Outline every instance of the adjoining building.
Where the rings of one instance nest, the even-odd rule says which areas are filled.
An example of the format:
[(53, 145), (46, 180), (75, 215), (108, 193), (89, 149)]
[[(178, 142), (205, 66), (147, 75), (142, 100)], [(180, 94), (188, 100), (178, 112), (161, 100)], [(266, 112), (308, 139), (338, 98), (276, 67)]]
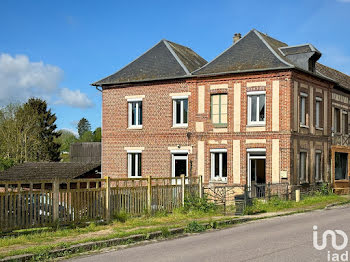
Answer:
[(102, 88), (102, 172), (104, 176), (119, 177), (140, 177), (149, 175), (166, 177), (184, 174), (188, 176), (203, 176), (205, 183), (239, 184), (274, 183), (287, 182), (294, 185), (313, 185), (324, 182), (330, 182), (338, 192), (349, 191), (349, 155), (350, 151), (348, 129), (350, 86), (350, 76), (317, 62), (322, 53), (311, 44), (291, 46), (253, 29), (243, 37), (235, 33), (233, 44), (209, 63), (189, 48), (163, 39), (141, 56), (114, 74), (92, 84)]

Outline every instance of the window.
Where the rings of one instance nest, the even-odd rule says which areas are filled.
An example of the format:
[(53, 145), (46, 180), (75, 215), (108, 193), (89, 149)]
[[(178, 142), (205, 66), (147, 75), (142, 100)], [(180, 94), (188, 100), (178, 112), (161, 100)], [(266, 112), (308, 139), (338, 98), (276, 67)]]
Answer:
[(308, 96), (307, 94), (303, 93), (301, 93), (300, 96), (300, 124), (301, 126), (305, 126), (307, 125), (306, 120), (306, 100)]
[(348, 115), (346, 111), (343, 111), (342, 116), (342, 131), (343, 129), (342, 133), (347, 135), (348, 133)]
[(212, 123), (216, 126), (227, 126), (227, 94), (216, 94), (211, 96), (211, 115)]
[(299, 170), (299, 175), (300, 183), (307, 182), (306, 179), (306, 167), (307, 153), (305, 152), (300, 152)]
[(335, 180), (345, 180), (348, 174), (348, 154), (346, 153), (342, 153), (336, 152), (335, 155)]
[(132, 128), (142, 128), (142, 101), (130, 101), (128, 102), (129, 120), (129, 127)]
[(188, 124), (188, 100), (187, 98), (185, 99), (174, 99), (173, 102), (173, 126), (187, 126)]
[(227, 150), (218, 149), (216, 150), (211, 150), (211, 176), (212, 180), (217, 181), (221, 181), (226, 182), (227, 180)]
[(141, 153), (128, 153), (128, 176), (131, 177), (141, 177)]
[(248, 125), (260, 124), (264, 125), (265, 123), (265, 104), (266, 96), (265, 91), (259, 92), (261, 91), (257, 92), (248, 92)]
[(334, 108), (334, 132), (336, 133), (340, 133), (341, 129), (340, 131), (340, 117), (341, 119), (340, 109), (338, 108)]
[(322, 157), (321, 151), (316, 151), (315, 158), (315, 181), (317, 182), (322, 181), (321, 168), (321, 155)]
[(322, 98), (318, 97), (316, 97), (316, 101), (315, 112), (316, 116), (315, 121), (315, 127), (317, 128), (321, 128), (322, 126), (321, 122), (322, 120), (322, 116), (321, 118), (322, 112)]

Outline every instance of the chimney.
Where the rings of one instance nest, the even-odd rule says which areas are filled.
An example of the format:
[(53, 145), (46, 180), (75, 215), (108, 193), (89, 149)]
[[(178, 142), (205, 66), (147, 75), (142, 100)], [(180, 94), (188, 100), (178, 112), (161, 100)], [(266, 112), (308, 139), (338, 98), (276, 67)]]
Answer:
[(239, 33), (235, 33), (233, 39), (233, 43), (235, 44), (240, 38), (241, 40), (241, 34)]

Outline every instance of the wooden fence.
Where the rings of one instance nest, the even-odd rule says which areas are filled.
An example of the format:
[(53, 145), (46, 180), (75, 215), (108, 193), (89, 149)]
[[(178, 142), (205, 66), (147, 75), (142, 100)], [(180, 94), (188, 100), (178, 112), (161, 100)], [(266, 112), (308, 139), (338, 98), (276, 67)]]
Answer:
[(67, 224), (75, 222), (94, 220), (104, 220), (109, 221), (115, 213), (126, 212), (131, 215), (140, 215), (146, 212), (150, 213), (161, 210), (170, 211), (184, 205), (185, 195), (187, 193), (202, 195), (202, 179), (197, 177), (187, 178), (183, 177), (169, 178), (156, 178), (112, 179), (107, 177), (104, 179), (79, 179), (66, 181), (62, 180), (38, 181), (20, 181), (16, 182), (0, 181), (0, 230), (4, 232), (19, 229), (38, 227), (51, 226), (57, 223), (62, 224)]

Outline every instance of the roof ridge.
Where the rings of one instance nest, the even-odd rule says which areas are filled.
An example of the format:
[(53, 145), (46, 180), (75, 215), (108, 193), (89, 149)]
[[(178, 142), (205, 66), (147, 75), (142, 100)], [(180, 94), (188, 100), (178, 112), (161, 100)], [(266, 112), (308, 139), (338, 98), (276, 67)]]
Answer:
[[(294, 68), (295, 66), (286, 61), (279, 55), (277, 53), (270, 45), (262, 36), (260, 32), (255, 29), (253, 29), (253, 31), (259, 38), (267, 47), (277, 59), (278, 59), (283, 63), (286, 65), (291, 67)], [(284, 43), (276, 39), (275, 40), (284, 44), (286, 43)], [(265, 35), (268, 37), (270, 36)]]
[(208, 65), (210, 64), (217, 59), (227, 51), (235, 45), (244, 38), (251, 32), (256, 29), (253, 29), (251, 30), (242, 37), (232, 44), (222, 52), (209, 62), (201, 67), (192, 72), (192, 74), (204, 68)]
[(166, 46), (170, 52), (183, 69), (185, 71), (186, 75), (191, 75), (191, 74), (187, 68), (183, 63), (179, 57), (177, 55), (173, 49), (168, 42), (171, 42), (169, 41), (164, 39), (162, 40), (163, 42)]
[(117, 73), (125, 68), (134, 62), (138, 59), (140, 58), (156, 46), (160, 43), (164, 41), (166, 39), (162, 39), (150, 48), (137, 57), (133, 60), (118, 70), (106, 77), (99, 79), (101, 80), (96, 81), (90, 85), (95, 86), (99, 85), (97, 83)]

